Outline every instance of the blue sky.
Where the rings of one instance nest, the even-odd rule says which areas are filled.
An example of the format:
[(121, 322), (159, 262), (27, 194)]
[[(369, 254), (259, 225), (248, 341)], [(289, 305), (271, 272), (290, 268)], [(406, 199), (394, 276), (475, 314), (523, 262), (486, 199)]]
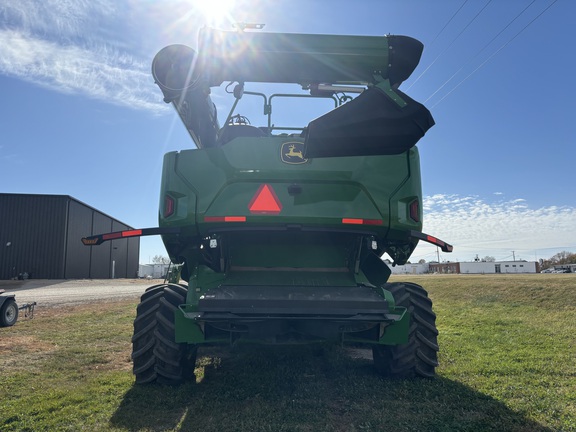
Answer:
[[(576, 192), (573, 185), (576, 154), (573, 130), (576, 94), (573, 19), (576, 14), (576, 2), (568, 0), (354, 0), (278, 0), (196, 1), (158, 0), (3, 0), (0, 4), (0, 192), (15, 193), (68, 194), (134, 227), (156, 227), (162, 157), (165, 152), (191, 147), (191, 140), (169, 106), (165, 104), (150, 74), (150, 63), (159, 49), (175, 42), (195, 46), (198, 28), (206, 23), (230, 30), (230, 20), (265, 23), (264, 31), (362, 35), (402, 34), (414, 37), (425, 43), (423, 58), (413, 75), (400, 89), (429, 107), (437, 123), (420, 142), (424, 199), (424, 231), (455, 245), (454, 254), (440, 254), (440, 259), (466, 261), (475, 257), (494, 256), (497, 260), (547, 258), (562, 250), (576, 252)], [(141, 239), (141, 263), (165, 251), (159, 238)], [(411, 261), (436, 259), (436, 248), (420, 244)], [(213, 96), (223, 118), (230, 107), (217, 91)]]

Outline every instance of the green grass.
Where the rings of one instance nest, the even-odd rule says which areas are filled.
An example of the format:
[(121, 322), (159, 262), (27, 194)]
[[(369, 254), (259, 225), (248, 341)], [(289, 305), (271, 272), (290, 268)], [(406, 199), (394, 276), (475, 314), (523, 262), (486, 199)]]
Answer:
[(178, 387), (134, 386), (129, 357), (135, 303), (104, 303), (57, 309), (37, 309), (35, 320), (18, 322), (13, 328), (0, 329), (0, 431), (83, 431), (167, 431), (172, 430), (233, 431), (576, 431), (576, 275), (525, 275), (393, 276), (394, 281), (412, 281), (423, 285), (430, 293), (438, 318), (441, 365), (435, 380), (389, 381), (376, 376), (368, 359), (352, 357), (340, 347), (326, 347), (322, 354), (316, 347), (244, 347), (230, 355), (224, 350), (205, 350), (197, 364), (197, 382)]

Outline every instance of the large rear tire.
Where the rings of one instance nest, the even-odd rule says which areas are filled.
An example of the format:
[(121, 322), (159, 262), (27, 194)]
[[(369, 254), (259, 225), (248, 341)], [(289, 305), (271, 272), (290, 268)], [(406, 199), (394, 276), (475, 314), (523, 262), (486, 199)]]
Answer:
[(186, 344), (179, 344), (175, 342), (175, 333), (174, 314), (180, 304), (185, 303), (187, 290), (184, 286), (173, 284), (160, 284), (148, 288), (142, 296), (141, 301), (137, 308), (137, 313), (134, 323), (134, 334), (132, 338), (133, 350), (132, 354), (133, 370), (137, 384), (144, 384), (156, 382), (164, 384), (176, 385), (194, 377), (194, 370), (196, 359), (197, 347)]
[(408, 343), (401, 345), (374, 345), (373, 350), (374, 364), (378, 372), (387, 378), (409, 378), (418, 377), (433, 378), (435, 374), (435, 369), (438, 365), (437, 356), (439, 349), (437, 342), (438, 333), (435, 322), (436, 316), (432, 309), (432, 303), (426, 291), (419, 285), (412, 283), (388, 283), (383, 287), (392, 293), (397, 306), (406, 307), (410, 313), (409, 335)]

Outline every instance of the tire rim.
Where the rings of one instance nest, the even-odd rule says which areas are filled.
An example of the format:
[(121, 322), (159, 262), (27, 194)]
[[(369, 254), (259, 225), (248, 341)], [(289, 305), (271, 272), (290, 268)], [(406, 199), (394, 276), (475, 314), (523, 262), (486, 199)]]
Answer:
[(16, 314), (16, 310), (14, 305), (10, 305), (6, 310), (5, 313), (5, 321), (9, 323), (13, 322), (14, 319)]

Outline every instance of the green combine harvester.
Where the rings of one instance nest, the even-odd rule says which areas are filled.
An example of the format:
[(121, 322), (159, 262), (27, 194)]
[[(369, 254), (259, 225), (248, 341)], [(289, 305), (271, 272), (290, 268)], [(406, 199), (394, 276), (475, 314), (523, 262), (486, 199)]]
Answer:
[[(158, 227), (96, 235), (82, 239), (88, 246), (119, 238), (160, 234), (173, 263), (181, 264), (181, 277), (188, 284), (166, 283), (150, 287), (141, 298), (134, 324), (132, 360), (137, 383), (177, 383), (193, 378), (198, 346), (243, 343), (297, 344), (329, 341), (372, 346), (375, 368), (386, 377), (433, 377), (437, 363), (437, 332), (432, 304), (424, 288), (412, 283), (388, 283), (391, 271), (381, 258), (386, 252), (396, 264), (405, 264), (421, 239), (436, 245), (446, 252), (453, 250), (451, 245), (422, 232), (422, 200), (419, 155), (415, 144), (435, 122), (427, 109), (398, 89), (418, 65), (424, 45), (405, 35), (376, 37), (269, 33), (254, 31), (227, 32), (204, 27), (200, 32), (197, 50), (175, 44), (162, 49), (153, 60), (152, 74), (167, 103), (173, 104), (196, 146), (192, 149), (167, 153), (164, 158)], [(328, 111), (298, 127), (290, 125), (290, 118), (273, 122), (273, 102), (287, 99), (302, 106), (292, 113), (305, 113), (307, 104), (320, 98), (329, 103)], [(232, 106), (221, 127), (210, 90), (224, 85)], [(262, 109), (263, 125), (252, 125), (242, 112), (243, 103)], [(279, 84), (292, 84), (298, 89), (294, 94), (262, 92)]]

